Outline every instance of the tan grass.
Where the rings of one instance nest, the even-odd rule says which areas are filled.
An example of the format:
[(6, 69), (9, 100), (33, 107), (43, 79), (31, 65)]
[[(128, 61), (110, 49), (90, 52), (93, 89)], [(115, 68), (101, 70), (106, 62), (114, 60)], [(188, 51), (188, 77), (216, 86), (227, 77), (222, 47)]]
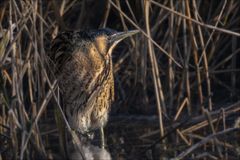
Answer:
[(239, 129), (232, 128), (234, 121), (240, 114), (240, 69), (239, 64), (240, 54), (240, 1), (225, 1), (183, 0), (179, 1), (169, 0), (101, 0), (97, 1), (91, 0), (1, 0), (0, 5), (0, 159), (33, 159), (37, 157), (41, 159), (57, 159), (66, 156), (62, 151), (64, 147), (59, 137), (61, 130), (57, 130), (58, 118), (54, 119), (54, 110), (60, 111), (58, 116), (62, 117), (63, 127), (67, 126), (67, 132), (77, 139), (75, 143), (79, 143), (76, 134), (71, 129), (68, 124), (62, 108), (57, 83), (53, 75), (48, 56), (51, 40), (62, 30), (109, 27), (120, 31), (124, 30), (139, 29), (142, 33), (133, 37), (118, 47), (113, 55), (116, 86), (116, 98), (107, 128), (107, 136), (110, 153), (114, 159), (120, 158), (135, 159), (142, 158), (155, 159), (159, 157), (170, 159), (198, 158), (233, 159), (239, 155), (233, 146), (239, 146), (234, 138), (235, 132), (239, 133)]

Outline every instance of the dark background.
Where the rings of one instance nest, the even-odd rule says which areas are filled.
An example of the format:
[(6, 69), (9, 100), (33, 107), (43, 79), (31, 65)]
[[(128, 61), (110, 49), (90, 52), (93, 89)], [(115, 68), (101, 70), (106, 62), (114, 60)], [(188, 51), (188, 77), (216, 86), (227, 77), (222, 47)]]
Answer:
[[(108, 150), (114, 159), (153, 159), (172, 158), (178, 156), (193, 145), (199, 143), (203, 138), (235, 126), (234, 121), (239, 117), (240, 103), (240, 54), (240, 8), (239, 1), (227, 1), (183, 0), (179, 1), (167, 0), (154, 1), (134, 0), (39, 0), (1, 0), (0, 5), (0, 134), (0, 151), (2, 159), (18, 159), (22, 157), (29, 159), (39, 157), (52, 159), (58, 159), (61, 155), (58, 139), (59, 135), (54, 116), (54, 109), (58, 108), (59, 97), (55, 97), (56, 89), (53, 93), (50, 88), (54, 81), (48, 61), (49, 45), (58, 32), (69, 30), (78, 30), (102, 28), (108, 27), (120, 31), (135, 29), (140, 29), (141, 33), (123, 41), (114, 51), (113, 56), (115, 84), (115, 101), (112, 106), (109, 122), (105, 128)], [(237, 132), (228, 132), (214, 141), (208, 140), (205, 145), (201, 145), (190, 154), (183, 158), (210, 158), (237, 159), (238, 154), (235, 149), (239, 146), (236, 140)], [(166, 53), (157, 47), (146, 35), (149, 26), (151, 37)], [(32, 132), (26, 148), (22, 148), (30, 132)], [(174, 63), (173, 58), (180, 66)], [(133, 21), (127, 20), (126, 16)]]

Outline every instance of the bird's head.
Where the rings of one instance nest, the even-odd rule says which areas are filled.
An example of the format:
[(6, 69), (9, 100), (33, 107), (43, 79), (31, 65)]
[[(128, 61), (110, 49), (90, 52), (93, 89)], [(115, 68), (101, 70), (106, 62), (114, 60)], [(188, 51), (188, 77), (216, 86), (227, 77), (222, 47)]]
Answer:
[(94, 30), (89, 32), (90, 38), (91, 36), (94, 43), (94, 44), (100, 53), (106, 56), (106, 55), (111, 56), (112, 52), (112, 51), (116, 45), (124, 39), (135, 34), (139, 32), (138, 30), (134, 30), (122, 32), (118, 32), (114, 30), (106, 28), (107, 29), (102, 29)]
[(85, 57), (90, 60), (93, 65), (97, 68), (101, 68), (102, 65), (111, 61), (111, 56), (113, 48), (121, 41), (126, 38), (139, 32), (138, 30), (127, 31), (123, 32), (118, 32), (114, 30), (105, 28), (105, 29), (90, 30), (80, 31), (68, 31), (60, 33), (52, 42), (51, 51), (52, 51), (50, 57), (52, 61), (56, 64), (59, 71), (62, 67), (68, 61), (73, 58), (74, 60), (78, 56), (82, 57), (82, 61)]

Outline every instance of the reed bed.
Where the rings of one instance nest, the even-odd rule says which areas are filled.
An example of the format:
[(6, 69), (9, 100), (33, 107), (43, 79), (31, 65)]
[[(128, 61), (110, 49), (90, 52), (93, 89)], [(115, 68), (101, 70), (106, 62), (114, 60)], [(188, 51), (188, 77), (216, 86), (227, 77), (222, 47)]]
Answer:
[(116, 91), (115, 101), (112, 107), (109, 122), (106, 128), (108, 149), (113, 159), (233, 159), (238, 159), (240, 155), (240, 134), (239, 125), (233, 124), (240, 115), (240, 6), (240, 1), (228, 0), (217, 1), (193, 0), (160, 0), (62, 0), (0, 0), (0, 7), (0, 159), (61, 159), (62, 155), (59, 139), (59, 131), (56, 126), (56, 120), (54, 116), (54, 109), (61, 109), (61, 102), (58, 92), (58, 87), (49, 64), (48, 56), (51, 40), (61, 31), (72, 29), (78, 30), (108, 27), (119, 31), (137, 29), (141, 31), (141, 33), (123, 42), (115, 51), (113, 56)]

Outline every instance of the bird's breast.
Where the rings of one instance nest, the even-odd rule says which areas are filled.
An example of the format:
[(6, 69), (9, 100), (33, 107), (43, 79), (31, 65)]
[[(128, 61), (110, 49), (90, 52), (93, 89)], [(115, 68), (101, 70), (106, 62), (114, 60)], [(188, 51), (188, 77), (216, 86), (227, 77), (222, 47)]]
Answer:
[(95, 129), (98, 128), (106, 123), (110, 106), (112, 101), (113, 89), (113, 79), (112, 68), (111, 66), (101, 65), (102, 64), (91, 60), (87, 57), (82, 56), (79, 54), (72, 58), (72, 60), (67, 62), (62, 68), (62, 71), (59, 77), (59, 85), (62, 92), (62, 96), (64, 100), (64, 106), (65, 106), (71, 123), (73, 127), (81, 128), (81, 130)]

